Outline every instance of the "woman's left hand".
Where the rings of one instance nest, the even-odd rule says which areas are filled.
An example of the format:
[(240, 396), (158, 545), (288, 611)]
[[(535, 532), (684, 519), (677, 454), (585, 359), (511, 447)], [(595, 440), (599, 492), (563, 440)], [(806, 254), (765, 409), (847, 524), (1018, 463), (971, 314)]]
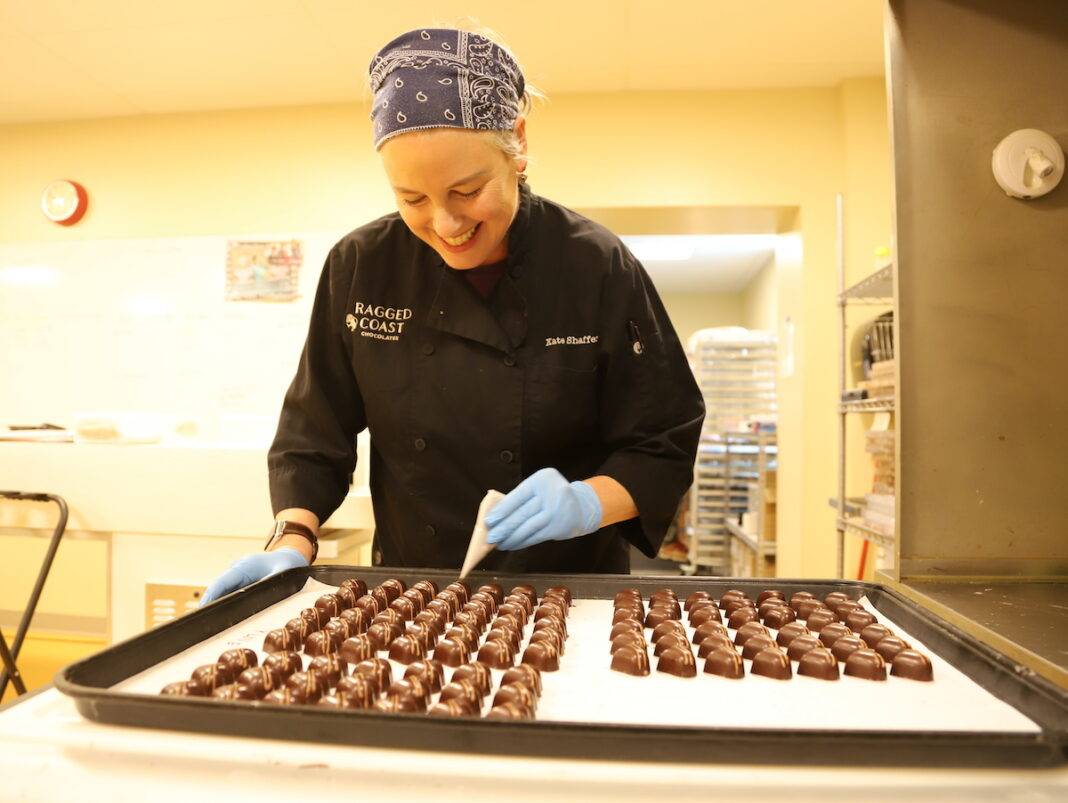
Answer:
[(487, 542), (502, 550), (517, 550), (550, 540), (564, 540), (594, 532), (600, 528), (602, 519), (602, 505), (597, 493), (590, 485), (581, 481), (569, 482), (554, 468), (545, 468), (531, 475), (503, 498), (486, 517), (485, 522), (488, 528)]

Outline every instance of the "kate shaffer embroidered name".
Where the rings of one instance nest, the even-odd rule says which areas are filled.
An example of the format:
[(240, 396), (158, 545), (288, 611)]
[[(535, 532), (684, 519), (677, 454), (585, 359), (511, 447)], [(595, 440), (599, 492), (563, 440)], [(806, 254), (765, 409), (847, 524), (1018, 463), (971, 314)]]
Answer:
[(599, 340), (599, 335), (586, 335), (582, 336), (550, 337), (545, 339), (545, 346), (549, 347), (561, 345), (583, 345), (596, 344)]

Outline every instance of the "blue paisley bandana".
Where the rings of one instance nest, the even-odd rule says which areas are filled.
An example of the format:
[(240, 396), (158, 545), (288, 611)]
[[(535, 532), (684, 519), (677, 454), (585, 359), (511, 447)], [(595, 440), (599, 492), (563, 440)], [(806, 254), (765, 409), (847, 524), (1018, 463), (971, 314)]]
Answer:
[(393, 136), (408, 131), (444, 127), (478, 130), (512, 130), (519, 111), (519, 104), (525, 88), (524, 76), (508, 50), (477, 34), (450, 29), (421, 29), (402, 34), (379, 51), (370, 64), (371, 88), (374, 94), (371, 116), (376, 149)]

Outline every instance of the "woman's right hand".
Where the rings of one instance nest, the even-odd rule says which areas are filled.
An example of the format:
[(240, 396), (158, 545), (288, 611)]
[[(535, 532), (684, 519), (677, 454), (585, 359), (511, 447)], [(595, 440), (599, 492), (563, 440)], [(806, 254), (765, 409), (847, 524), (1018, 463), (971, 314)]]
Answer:
[(307, 560), (296, 548), (282, 547), (272, 551), (255, 553), (243, 557), (234, 562), (229, 568), (209, 585), (200, 602), (201, 606), (267, 577), (290, 569), (309, 565)]

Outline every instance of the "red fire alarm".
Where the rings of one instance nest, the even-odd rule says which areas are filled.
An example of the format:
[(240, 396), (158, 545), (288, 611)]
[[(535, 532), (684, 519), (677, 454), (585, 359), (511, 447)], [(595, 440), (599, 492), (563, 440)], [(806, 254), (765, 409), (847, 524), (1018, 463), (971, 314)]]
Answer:
[(70, 180), (58, 180), (50, 183), (44, 190), (41, 197), (41, 207), (44, 214), (49, 220), (62, 225), (69, 226), (78, 222), (85, 214), (88, 202), (88, 197), (85, 188), (77, 182)]

